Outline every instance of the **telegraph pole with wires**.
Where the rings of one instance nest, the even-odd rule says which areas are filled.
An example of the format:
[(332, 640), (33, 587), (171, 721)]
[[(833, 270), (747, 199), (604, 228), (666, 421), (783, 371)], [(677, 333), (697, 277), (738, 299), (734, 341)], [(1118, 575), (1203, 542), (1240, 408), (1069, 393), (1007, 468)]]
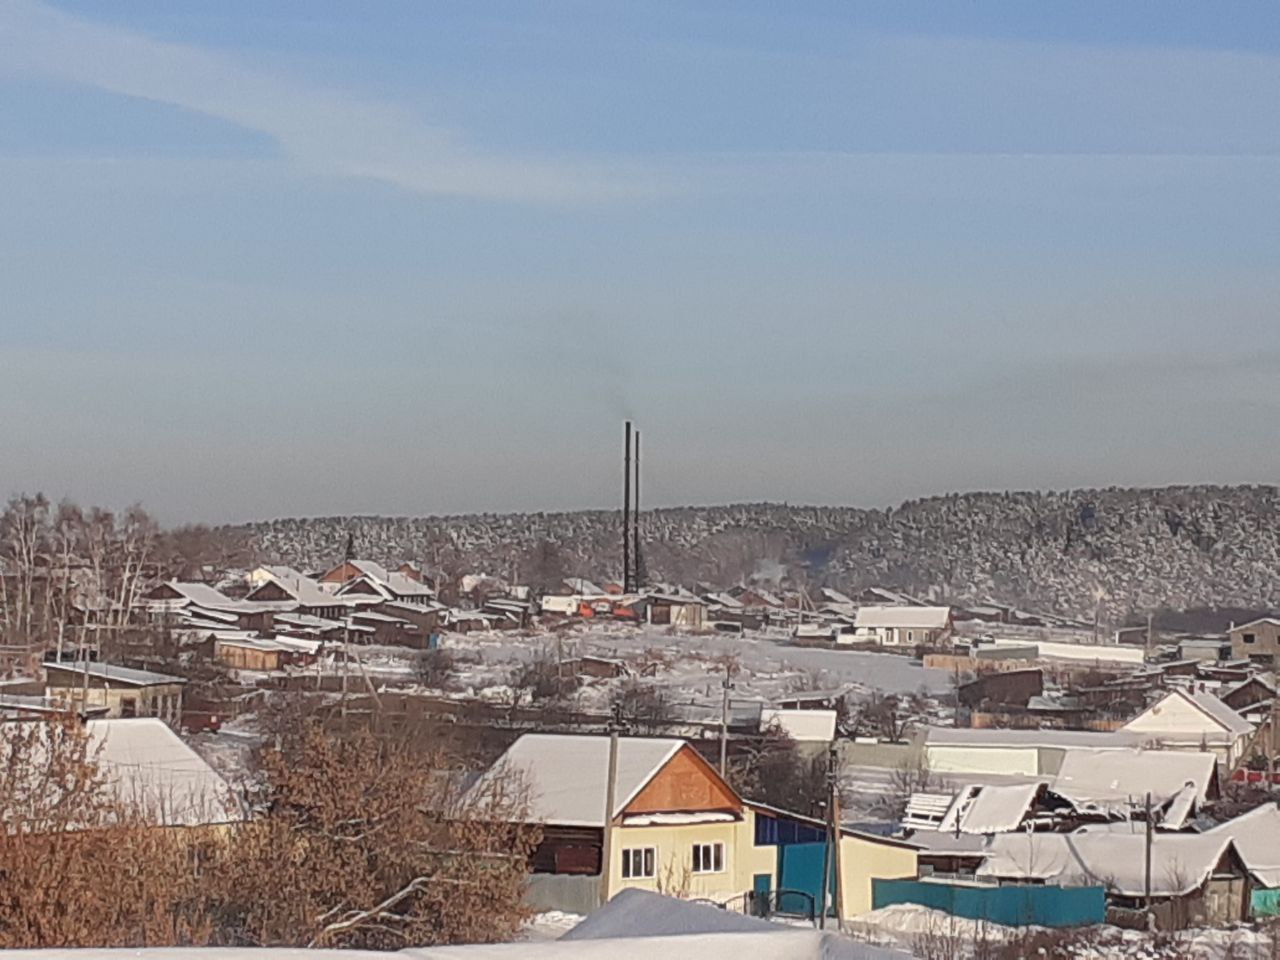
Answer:
[(833, 882), (832, 889), (833, 904), (837, 928), (843, 930), (842, 876), (841, 871), (841, 823), (842, 819), (839, 774), (839, 755), (837, 742), (833, 740), (829, 746), (827, 779), (828, 783), (832, 841)]
[(629, 731), (629, 726), (623, 717), (621, 704), (614, 704), (606, 729), (609, 735), (605, 806), (603, 820), (601, 863), (600, 870), (601, 881), (600, 898), (601, 905), (608, 902), (612, 877), (613, 827), (616, 799), (619, 740), (620, 735)]
[(838, 927), (842, 925), (842, 915), (840, 873), (840, 807), (838, 769), (838, 745), (833, 741), (828, 748), (826, 780), (827, 791), (825, 837), (823, 857), (822, 884), (819, 915), (819, 929), (825, 929), (825, 920), (833, 908)]
[(732, 679), (732, 667), (731, 663), (725, 663), (725, 676), (721, 683), (722, 691), (722, 704), (720, 728), (719, 759), (719, 773), (722, 778), (727, 778), (727, 752), (728, 730), (729, 700), (730, 692), (735, 688)]
[(1152, 803), (1152, 794), (1148, 791), (1145, 796), (1145, 813), (1146, 821), (1145, 826), (1144, 903), (1149, 929), (1152, 921), (1152, 861), (1154, 830), (1154, 823)]

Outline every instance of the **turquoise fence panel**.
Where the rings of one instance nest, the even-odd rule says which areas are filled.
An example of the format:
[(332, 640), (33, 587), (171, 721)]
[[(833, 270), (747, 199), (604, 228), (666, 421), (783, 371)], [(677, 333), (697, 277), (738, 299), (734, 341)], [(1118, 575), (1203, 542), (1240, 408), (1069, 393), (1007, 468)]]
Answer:
[[(812, 896), (814, 909), (820, 911), (822, 900), (822, 878), (825, 847), (824, 843), (798, 843), (778, 846), (779, 872), (778, 891), (799, 891)], [(829, 870), (830, 889), (834, 891), (835, 873), (833, 865)], [(781, 895), (779, 909), (785, 911), (782, 901), (786, 895)]]
[(911, 880), (889, 880), (873, 879), (873, 907), (877, 909), (894, 904), (912, 903), (943, 911), (955, 916), (1013, 926), (1069, 927), (1104, 923), (1106, 913), (1106, 897), (1104, 887), (1070, 887), (1021, 885), (995, 886)]
[(1280, 916), (1280, 889), (1253, 889), (1251, 896), (1251, 915), (1255, 917), (1265, 917)]

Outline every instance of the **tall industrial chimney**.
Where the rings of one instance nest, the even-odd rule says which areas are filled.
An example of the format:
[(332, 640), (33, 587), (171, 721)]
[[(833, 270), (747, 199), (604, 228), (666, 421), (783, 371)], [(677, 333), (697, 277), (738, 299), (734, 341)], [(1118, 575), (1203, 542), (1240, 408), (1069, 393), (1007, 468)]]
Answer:
[(622, 518), (623, 536), (623, 591), (628, 594), (634, 592), (635, 587), (632, 568), (631, 535), (631, 477), (632, 423), (627, 419), (624, 429), (624, 498)]
[(646, 575), (642, 552), (640, 532), (640, 432), (637, 428), (634, 435), (634, 498), (632, 536), (633, 561), (632, 570), (637, 590), (643, 589), (646, 585)]

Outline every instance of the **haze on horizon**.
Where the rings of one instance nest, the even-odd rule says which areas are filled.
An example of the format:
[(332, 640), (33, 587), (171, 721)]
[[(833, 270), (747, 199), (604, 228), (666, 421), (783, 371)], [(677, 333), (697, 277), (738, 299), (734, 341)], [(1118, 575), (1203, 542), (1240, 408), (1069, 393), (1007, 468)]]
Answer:
[(1220, 16), (1207, 4), (842, 3), (463, 3), (208, 0), (200, 3), (0, 0), (0, 494), (25, 490), (113, 504), (141, 501), (169, 523), (352, 513), (402, 515), (611, 507), (617, 503), (621, 419), (632, 415), (643, 431), (649, 505), (754, 501), (881, 506), (945, 491), (1274, 481), (1280, 466), (1280, 321), (1280, 7), (1247, 1)]

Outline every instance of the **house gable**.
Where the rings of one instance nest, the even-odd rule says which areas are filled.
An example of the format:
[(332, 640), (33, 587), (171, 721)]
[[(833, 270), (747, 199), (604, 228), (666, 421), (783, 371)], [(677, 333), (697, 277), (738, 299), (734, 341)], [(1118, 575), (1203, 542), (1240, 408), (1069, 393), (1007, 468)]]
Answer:
[(1189, 733), (1221, 734), (1226, 732), (1223, 724), (1210, 715), (1190, 698), (1174, 691), (1125, 725), (1124, 729), (1138, 732), (1161, 733)]
[(362, 571), (351, 562), (347, 561), (327, 571), (319, 578), (320, 582), (341, 584), (361, 575)]
[(348, 583), (338, 592), (339, 596), (355, 595), (370, 596), (388, 599), (388, 591), (382, 590), (368, 578), (363, 576)]
[(281, 584), (273, 580), (265, 582), (246, 596), (246, 600), (258, 602), (295, 601), (295, 596)]
[(144, 599), (154, 601), (176, 601), (187, 600), (186, 596), (171, 583), (163, 583), (158, 585), (145, 595)]
[(624, 815), (673, 812), (717, 811), (741, 814), (743, 802), (710, 765), (686, 744), (669, 759), (624, 808)]

